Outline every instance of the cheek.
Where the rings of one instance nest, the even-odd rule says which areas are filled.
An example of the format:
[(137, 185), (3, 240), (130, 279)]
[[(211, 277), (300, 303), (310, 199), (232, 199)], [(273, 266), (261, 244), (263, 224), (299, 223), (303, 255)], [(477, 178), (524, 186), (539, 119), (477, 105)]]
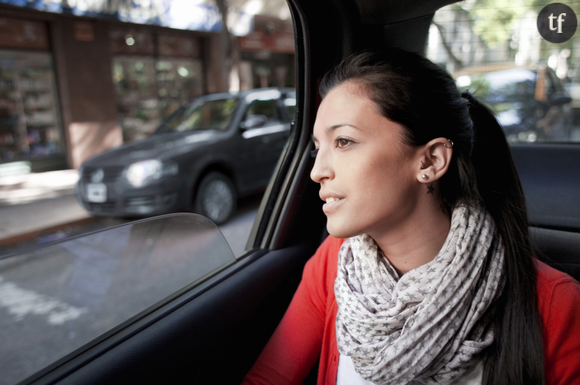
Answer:
[(387, 205), (405, 199), (410, 192), (414, 187), (414, 175), (409, 169), (409, 164), (399, 159), (392, 159), (381, 159), (375, 162), (371, 163), (361, 171), (360, 178), (358, 186), (360, 191), (360, 198), (367, 199), (370, 206), (380, 204)]

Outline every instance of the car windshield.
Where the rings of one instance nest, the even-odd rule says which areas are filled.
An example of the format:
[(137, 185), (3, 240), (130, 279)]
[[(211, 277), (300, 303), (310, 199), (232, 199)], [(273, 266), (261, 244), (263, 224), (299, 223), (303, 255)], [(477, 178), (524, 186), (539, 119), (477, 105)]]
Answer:
[(183, 213), (143, 220), (68, 240), (46, 247), (0, 259), (0, 374), (0, 384), (15, 384), (38, 371), (129, 320), (158, 308), (160, 300), (166, 302), (194, 286), (202, 277), (233, 262), (235, 258), (221, 232), (211, 221), (197, 214)]
[(185, 105), (168, 118), (168, 120), (162, 124), (156, 133), (167, 132), (181, 132), (197, 130), (223, 130), (227, 129), (233, 113), (238, 105), (238, 99), (232, 98), (209, 101), (204, 101), (194, 100)]

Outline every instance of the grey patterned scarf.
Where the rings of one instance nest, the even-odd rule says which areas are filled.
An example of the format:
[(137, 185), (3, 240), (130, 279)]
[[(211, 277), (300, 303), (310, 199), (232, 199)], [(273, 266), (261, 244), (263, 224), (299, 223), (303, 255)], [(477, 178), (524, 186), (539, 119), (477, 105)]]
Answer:
[[(338, 308), (336, 323), (338, 348), (341, 353), (351, 357), (357, 372), (364, 378), (377, 384), (406, 384), (410, 382), (428, 384), (449, 383), (458, 378), (478, 361), (480, 352), (492, 343), (493, 335), (491, 317), (492, 305), (503, 289), (503, 249), (494, 237), (494, 225), (490, 215), (485, 210), (458, 206), (453, 213), (449, 234), (442, 248), (434, 260), (408, 272), (400, 278), (371, 237), (362, 235), (347, 239), (340, 248), (335, 291)], [(490, 259), (485, 257), (492, 252)]]

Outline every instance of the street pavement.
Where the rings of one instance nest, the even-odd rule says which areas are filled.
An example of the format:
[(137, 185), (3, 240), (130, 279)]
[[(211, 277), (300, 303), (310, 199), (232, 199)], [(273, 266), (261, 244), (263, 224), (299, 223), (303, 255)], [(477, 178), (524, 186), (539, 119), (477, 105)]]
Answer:
[[(91, 235), (60, 243), (49, 243), (128, 222), (123, 219), (91, 217), (77, 202), (74, 195), (74, 185), (78, 178), (75, 170), (59, 171), (0, 178), (0, 374), (0, 385), (14, 384), (95, 338), (178, 290), (232, 260), (233, 255), (225, 252), (223, 239), (205, 228), (197, 232), (192, 227), (183, 232), (171, 233), (176, 227), (167, 226), (172, 236), (170, 244), (161, 234), (157, 244), (143, 226), (119, 227), (112, 232), (96, 232)], [(230, 221), (219, 228), (235, 256), (243, 252), (261, 200), (261, 194), (239, 199), (237, 212)], [(130, 240), (139, 239), (140, 234), (147, 234), (146, 242), (137, 242), (148, 250), (144, 258), (134, 258), (136, 250)], [(47, 246), (40, 249), (35, 248), (40, 245)]]
[(76, 169), (65, 170), (0, 177), (0, 246), (9, 245), (34, 236), (49, 229), (74, 223), (92, 220), (91, 216), (78, 204), (74, 195), (74, 186), (79, 177)]
[[(77, 169), (65, 170), (0, 177), (0, 256), (14, 252), (14, 246), (34, 240), (34, 244), (44, 244), (84, 232), (92, 231), (129, 222), (121, 219), (93, 217), (79, 205), (74, 194), (74, 186), (78, 179)], [(240, 200), (237, 212), (229, 222), (219, 227), (235, 255), (243, 253), (261, 198), (261, 194)]]

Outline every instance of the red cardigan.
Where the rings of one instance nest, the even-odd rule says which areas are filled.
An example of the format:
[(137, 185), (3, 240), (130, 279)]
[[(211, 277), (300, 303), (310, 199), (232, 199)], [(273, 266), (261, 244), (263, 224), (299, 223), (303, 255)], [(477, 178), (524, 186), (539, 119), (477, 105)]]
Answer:
[[(335, 320), (337, 312), (337, 305), (334, 293), (334, 285), (337, 269), (338, 252), (344, 240), (329, 236), (305, 266), (302, 280), (285, 315), (255, 364), (244, 380), (243, 384), (272, 384), (276, 385), (293, 384), (301, 384), (312, 368), (319, 361), (318, 385), (336, 385), (339, 355), (336, 341)], [(545, 366), (547, 385), (563, 385), (580, 384), (580, 284), (570, 277), (538, 261), (538, 284), (539, 308), (543, 325), (543, 340), (545, 352)]]

